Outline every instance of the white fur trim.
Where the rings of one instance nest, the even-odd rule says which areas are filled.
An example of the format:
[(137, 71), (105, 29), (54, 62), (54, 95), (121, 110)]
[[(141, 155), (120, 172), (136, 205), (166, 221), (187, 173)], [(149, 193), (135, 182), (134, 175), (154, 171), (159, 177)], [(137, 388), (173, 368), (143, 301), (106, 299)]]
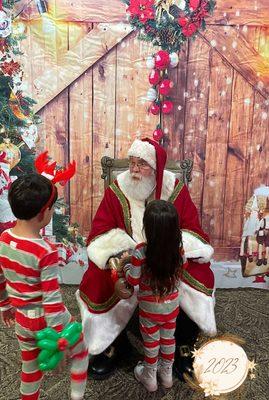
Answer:
[(108, 312), (100, 314), (94, 314), (89, 311), (87, 306), (81, 298), (78, 290), (76, 293), (76, 298), (78, 302), (81, 314), (84, 336), (86, 345), (90, 354), (94, 355), (99, 354), (105, 350), (116, 338), (125, 327), (132, 316), (137, 305), (137, 295), (138, 287), (134, 287), (134, 293), (129, 299), (121, 300), (111, 309)]
[(175, 187), (175, 182), (176, 178), (175, 174), (167, 170), (164, 170), (163, 181), (162, 187), (161, 198), (163, 200), (168, 200), (172, 193)]
[(260, 187), (255, 189), (254, 192), (255, 195), (260, 196), (269, 196), (269, 186), (260, 186)]
[(118, 228), (116, 228), (99, 236), (91, 242), (87, 248), (88, 258), (94, 263), (101, 269), (106, 269), (107, 260), (112, 256), (122, 251), (130, 248), (134, 248), (136, 244), (132, 238), (124, 231)]
[(130, 206), (131, 216), (132, 216), (131, 220), (132, 234), (133, 239), (138, 243), (144, 242), (145, 238), (143, 234), (143, 219), (145, 208), (145, 201), (141, 201), (130, 199), (128, 198)]
[(128, 152), (128, 157), (132, 156), (134, 157), (138, 157), (144, 159), (152, 168), (156, 170), (156, 154), (154, 146), (150, 144), (151, 143), (145, 141), (145, 142), (138, 139), (136, 139), (132, 144)]
[(185, 253), (186, 258), (197, 258), (201, 257), (201, 263), (205, 263), (210, 261), (211, 257), (213, 256), (214, 250), (212, 246), (208, 244), (203, 243), (202, 241), (190, 233), (183, 230), (182, 232), (183, 246)]
[(215, 336), (217, 333), (216, 325), (214, 308), (215, 304), (215, 300), (214, 296), (208, 296), (196, 290), (185, 283), (181, 281), (179, 285), (179, 304), (182, 309), (199, 327), (206, 335), (211, 336)]
[(127, 170), (121, 173), (117, 176), (117, 181), (120, 189), (124, 194), (127, 198), (128, 197), (127, 192), (128, 194), (128, 177), (130, 174), (131, 173)]

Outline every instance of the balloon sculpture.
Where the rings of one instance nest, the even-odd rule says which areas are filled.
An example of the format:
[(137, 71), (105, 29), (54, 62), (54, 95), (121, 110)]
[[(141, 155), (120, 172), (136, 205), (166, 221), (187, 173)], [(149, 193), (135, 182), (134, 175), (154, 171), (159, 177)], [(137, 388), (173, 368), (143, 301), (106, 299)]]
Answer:
[(78, 322), (72, 322), (65, 327), (62, 332), (58, 333), (52, 328), (48, 327), (36, 333), (37, 345), (41, 350), (38, 356), (38, 361), (40, 371), (47, 371), (55, 369), (61, 360), (63, 359), (64, 351), (68, 348), (72, 346), (77, 343), (80, 338), (82, 330), (82, 324)]

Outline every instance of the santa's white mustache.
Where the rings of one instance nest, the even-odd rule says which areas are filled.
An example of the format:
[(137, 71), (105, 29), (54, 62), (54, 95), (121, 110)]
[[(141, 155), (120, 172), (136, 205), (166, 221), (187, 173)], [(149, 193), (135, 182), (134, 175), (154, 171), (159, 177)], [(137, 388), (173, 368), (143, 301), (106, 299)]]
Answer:
[(141, 174), (137, 173), (131, 173), (131, 176), (133, 179), (142, 180), (142, 178)]

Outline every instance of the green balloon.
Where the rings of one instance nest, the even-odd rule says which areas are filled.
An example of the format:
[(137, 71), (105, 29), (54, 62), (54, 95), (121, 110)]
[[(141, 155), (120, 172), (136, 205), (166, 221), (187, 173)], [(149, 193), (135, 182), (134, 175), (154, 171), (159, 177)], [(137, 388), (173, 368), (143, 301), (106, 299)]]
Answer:
[(52, 340), (58, 340), (60, 336), (53, 328), (49, 327), (48, 327), (44, 329), (43, 330), (38, 332), (36, 336), (37, 338), (37, 340), (47, 339)]
[(69, 340), (69, 346), (73, 346), (74, 345), (79, 341), (81, 334), (82, 333), (77, 332), (79, 333), (75, 333)]
[(64, 355), (64, 353), (62, 352), (57, 352), (55, 353), (54, 353), (52, 357), (49, 360), (47, 364), (47, 365), (50, 371), (51, 370), (52, 370), (56, 368), (59, 363), (62, 359)]
[[(82, 331), (82, 324), (77, 322), (73, 322), (73, 323), (68, 324), (64, 329), (61, 334), (61, 337), (65, 338), (71, 343), (73, 335), (79, 333), (79, 336)], [(74, 341), (73, 345), (75, 343)]]
[(42, 330), (37, 332), (36, 335), (36, 337), (37, 341), (42, 340), (46, 338), (46, 332), (44, 332), (46, 328)]
[(58, 347), (57, 341), (47, 340), (49, 339), (44, 339), (37, 342), (37, 345), (39, 348), (51, 351), (55, 351), (59, 348)]
[(47, 371), (48, 370), (47, 367), (47, 363), (39, 363), (39, 369), (42, 371)]
[(47, 371), (55, 369), (59, 363), (62, 359), (63, 357), (63, 353), (61, 352), (57, 352), (53, 354), (52, 357), (45, 362), (41, 363), (39, 363), (39, 369), (42, 371)]
[(51, 351), (43, 349), (44, 350), (41, 350), (38, 356), (38, 362), (41, 363), (46, 363), (54, 353), (54, 351)]

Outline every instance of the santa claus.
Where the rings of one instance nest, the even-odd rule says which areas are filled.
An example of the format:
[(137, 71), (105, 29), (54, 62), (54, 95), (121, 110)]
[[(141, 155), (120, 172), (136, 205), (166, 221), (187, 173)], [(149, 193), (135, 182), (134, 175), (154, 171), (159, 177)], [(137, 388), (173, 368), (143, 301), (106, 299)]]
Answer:
[(128, 152), (129, 162), (129, 170), (121, 173), (105, 192), (104, 197), (97, 211), (92, 223), (92, 228), (88, 238), (88, 247), (89, 267), (83, 277), (77, 297), (80, 308), (89, 353), (95, 356), (90, 368), (90, 376), (101, 379), (108, 376), (114, 370), (121, 348), (127, 344), (117, 337), (125, 337), (121, 333), (125, 328), (137, 305), (136, 291), (129, 299), (120, 299), (114, 289), (114, 282), (108, 261), (112, 257), (135, 247), (138, 242), (144, 242), (142, 221), (146, 204), (153, 199), (162, 199), (172, 202), (177, 209), (181, 228), (183, 233), (183, 241), (185, 252), (189, 262), (187, 268), (183, 271), (180, 287), (180, 307), (185, 312), (180, 312), (177, 322), (176, 336), (177, 348), (175, 364), (179, 371), (190, 370), (191, 362), (190, 345), (194, 344), (200, 328), (204, 333), (212, 336), (216, 334), (213, 291), (214, 285), (214, 278), (209, 262), (214, 250), (209, 244), (208, 237), (201, 228), (199, 221), (197, 210), (190, 197), (187, 187), (172, 173), (164, 169), (166, 162), (166, 152), (158, 143), (150, 139), (134, 140)]

